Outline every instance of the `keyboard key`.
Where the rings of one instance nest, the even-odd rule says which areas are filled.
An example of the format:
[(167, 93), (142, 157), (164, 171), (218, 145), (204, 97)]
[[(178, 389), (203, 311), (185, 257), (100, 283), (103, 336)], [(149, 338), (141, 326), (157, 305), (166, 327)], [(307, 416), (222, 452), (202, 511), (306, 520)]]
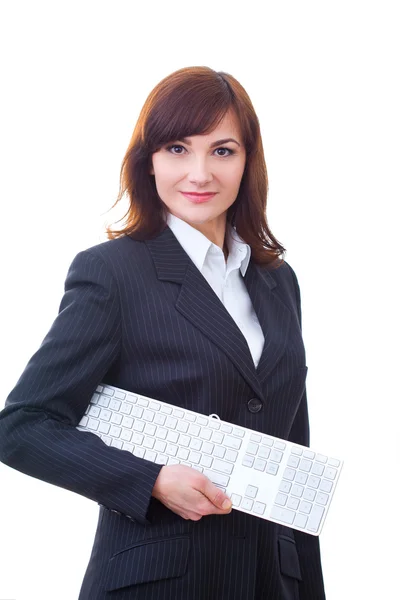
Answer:
[(122, 422), (122, 426), (128, 428), (128, 429), (132, 428), (134, 420), (133, 418), (126, 415), (126, 416), (123, 417)]
[(166, 442), (165, 442), (161, 440), (157, 439), (154, 446), (154, 451), (156, 451), (159, 453), (165, 453), (165, 450), (167, 446)]
[(226, 454), (226, 449), (221, 446), (215, 446), (213, 451), (213, 455), (219, 458), (224, 458), (225, 452)]
[[(238, 454), (238, 452), (230, 449), (231, 450), (227, 450), (225, 457), (226, 460), (233, 462), (235, 462), (237, 458)], [(204, 451), (204, 448), (203, 449)]]
[(208, 426), (214, 430), (218, 430), (220, 427), (220, 423), (217, 419), (213, 418), (210, 418), (208, 425)]
[(124, 392), (117, 390), (116, 390), (114, 394), (114, 398), (115, 397), (119, 399), (123, 400), (125, 399), (127, 394)]
[(140, 458), (144, 458), (146, 451), (144, 448), (137, 446), (135, 446), (133, 453), (136, 456)]
[(184, 419), (189, 422), (195, 422), (196, 418), (196, 416), (195, 414), (190, 412), (186, 412), (185, 415)]
[(180, 464), (180, 461), (177, 459), (173, 457), (168, 457), (168, 463), (166, 464), (171, 465)]
[(223, 443), (224, 435), (224, 434), (220, 432), (214, 431), (212, 436), (211, 441), (217, 444), (219, 444)]
[(129, 443), (130, 442), (123, 442), (122, 449), (128, 451), (132, 453), (134, 449), (134, 445)]
[(297, 468), (299, 464), (300, 460), (297, 456), (291, 455), (288, 460), (287, 465), (290, 467)]
[(245, 495), (252, 498), (255, 498), (257, 494), (258, 490), (258, 489), (256, 486), (248, 485), (245, 492)]
[(251, 510), (253, 506), (254, 501), (252, 499), (248, 498), (243, 498), (240, 507), (246, 510)]
[(324, 479), (321, 483), (320, 488), (321, 491), (329, 493), (331, 491), (332, 487), (332, 482)]
[(269, 456), (271, 451), (269, 447), (263, 446), (262, 446), (259, 448), (258, 455), (259, 458), (268, 459)]
[(321, 454), (317, 454), (316, 457), (316, 461), (320, 462), (325, 464), (327, 462), (328, 458), (327, 456)]
[(253, 442), (260, 443), (262, 438), (263, 437), (259, 434), (251, 434), (250, 439)]
[(305, 450), (303, 453), (304, 458), (309, 459), (314, 459), (315, 455), (315, 453), (314, 452), (309, 450)]
[(157, 454), (157, 456), (154, 462), (158, 464), (166, 465), (168, 463), (168, 459), (169, 457), (165, 455), (160, 453), (161, 454)]
[[(92, 405), (91, 405), (88, 413), (89, 415), (95, 417), (99, 417), (101, 411), (100, 407)], [(122, 417), (121, 418), (122, 420)]]
[[(181, 422), (178, 422), (176, 430), (180, 432), (186, 433), (187, 432), (189, 427), (189, 423), (184, 421), (179, 421)], [(162, 416), (161, 414), (160, 416)]]
[(275, 463), (268, 463), (265, 472), (272, 475), (276, 475), (279, 469), (279, 465)]
[(120, 440), (113, 438), (111, 444), (112, 447), (117, 447), (115, 448), (122, 449), (123, 447), (123, 442)]
[(283, 455), (283, 453), (279, 451), (275, 450), (273, 450), (271, 454), (270, 458), (272, 461), (280, 463)]
[(292, 454), (299, 456), (301, 456), (303, 452), (302, 448), (297, 447), (293, 447), (291, 451)]
[(117, 413), (113, 413), (111, 417), (111, 421), (113, 424), (120, 425), (122, 421), (122, 415)]
[(107, 408), (109, 406), (110, 400), (111, 399), (101, 396), (98, 401), (98, 405)]
[(309, 502), (303, 500), (300, 504), (299, 511), (306, 514), (309, 514), (311, 510), (312, 506), (313, 505)]
[(282, 492), (287, 493), (290, 491), (291, 487), (292, 484), (290, 482), (286, 481), (282, 481), (280, 485), (279, 490)]
[(168, 444), (166, 448), (166, 454), (172, 456), (176, 456), (178, 449), (178, 447), (173, 445), (174, 444)]
[(173, 430), (169, 430), (167, 434), (167, 441), (174, 443), (177, 443), (180, 436), (179, 433)]
[(176, 421), (178, 420), (174, 417), (168, 416), (165, 423), (165, 427), (167, 427), (171, 429), (175, 429), (178, 421)]
[(265, 436), (262, 439), (262, 444), (267, 446), (272, 447), (274, 442), (274, 440), (272, 438)]
[(133, 406), (131, 413), (132, 416), (139, 418), (141, 418), (143, 414), (143, 408), (142, 408), (138, 406)]
[[(100, 422), (99, 426), (98, 431), (103, 434), (108, 434), (108, 433), (110, 429), (110, 424), (109, 424), (105, 422)], [(132, 433), (130, 432), (129, 432), (131, 437)], [(126, 439), (125, 437), (124, 439)]]
[[(121, 439), (126, 440), (124, 441), (130, 442), (132, 438), (133, 432), (129, 430), (123, 429), (121, 433)], [(107, 427), (111, 427), (107, 424), (103, 424), (106, 425)]]
[(191, 424), (188, 431), (188, 434), (195, 437), (198, 437), (199, 433), (200, 433), (201, 427), (196, 424)]
[(186, 435), (181, 434), (179, 435), (179, 439), (178, 441), (180, 446), (189, 447), (190, 441), (191, 443), (191, 439), (190, 437)]
[(324, 474), (324, 477), (328, 479), (334, 480), (336, 476), (337, 472), (337, 470), (331, 467), (326, 467)]
[(155, 443), (155, 439), (153, 437), (149, 437), (147, 436), (144, 438), (143, 445), (146, 448), (152, 449)]
[(295, 478), (296, 483), (303, 484), (304, 484), (307, 482), (308, 476), (306, 473), (302, 472), (297, 472)]
[(201, 448), (203, 443), (202, 440), (201, 440), (197, 438), (192, 438), (190, 443), (190, 447), (191, 449), (199, 451)]
[(132, 441), (135, 445), (139, 445), (140, 446), (143, 442), (144, 436), (140, 433), (134, 432), (133, 434)]
[(268, 462), (264, 460), (257, 457), (254, 463), (254, 469), (260, 471), (264, 471), (266, 467), (267, 463)]
[(224, 423), (224, 424), (221, 425), (221, 431), (225, 433), (231, 433), (233, 429), (234, 428), (230, 425)]
[(154, 411), (159, 411), (161, 406), (158, 402), (152, 401), (151, 401), (149, 405), (149, 408)]
[(202, 459), (201, 457), (200, 464), (204, 467), (209, 468), (211, 467), (213, 462), (213, 458), (211, 456), (203, 454)]
[(200, 438), (208, 441), (210, 440), (213, 433), (214, 432), (210, 429), (206, 428), (202, 428), (200, 434)]
[(302, 459), (300, 462), (299, 469), (306, 472), (309, 472), (311, 468), (312, 464), (312, 462), (308, 460)]
[(112, 399), (109, 404), (109, 407), (110, 409), (118, 411), (119, 410), (121, 405), (121, 401), (114, 399)]
[(204, 469), (204, 475), (206, 475), (213, 483), (221, 485), (227, 488), (230, 478), (224, 474), (216, 473), (213, 471)]
[(326, 505), (328, 501), (329, 497), (328, 495), (320, 492), (321, 493), (318, 493), (316, 498), (316, 502), (323, 505)]
[(194, 469), (200, 472), (203, 472), (203, 467), (201, 467), (201, 466), (197, 464), (193, 464), (192, 467)]
[(311, 502), (314, 501), (316, 494), (316, 493), (314, 490), (307, 488), (304, 492), (303, 498), (306, 500), (311, 501)]
[(288, 498), (285, 494), (279, 493), (278, 493), (275, 499), (275, 504), (283, 506), (285, 506)]
[(178, 458), (186, 461), (188, 459), (189, 455), (189, 450), (188, 450), (185, 448), (179, 448), (177, 454), (177, 456)]
[(214, 449), (214, 444), (210, 443), (211, 442), (204, 441), (202, 445), (202, 452), (206, 454), (212, 454)]
[(161, 405), (160, 412), (165, 414), (167, 415), (171, 415), (172, 413), (172, 408), (169, 408), (171, 407), (165, 405)]
[(314, 506), (309, 517), (306, 529), (313, 532), (317, 532), (323, 516), (325, 510), (324, 507), (318, 505), (314, 505)]
[(149, 461), (154, 462), (157, 456), (157, 453), (151, 450), (147, 449), (145, 452), (144, 458)]
[(132, 406), (130, 403), (124, 402), (121, 407), (121, 413), (128, 415), (130, 414), (132, 410)]
[(263, 503), (256, 501), (253, 507), (253, 512), (260, 515), (263, 515), (265, 511), (266, 507), (267, 506)]
[(188, 460), (193, 463), (197, 464), (200, 462), (201, 454), (197, 452), (193, 451), (191, 451), (189, 455), (189, 459)]
[(200, 415), (196, 417), (196, 423), (201, 426), (209, 425), (208, 424), (208, 419), (205, 417)]
[(99, 418), (106, 421), (110, 421), (112, 415), (111, 411), (103, 408), (100, 412)]
[(259, 446), (257, 444), (253, 443), (249, 443), (246, 450), (246, 453), (253, 455), (257, 455), (258, 450)]
[(298, 485), (293, 485), (291, 492), (293, 496), (300, 497), (303, 495), (304, 488)]
[(283, 478), (288, 480), (293, 482), (296, 472), (295, 470), (290, 468), (286, 468), (283, 475)]
[(149, 405), (149, 401), (146, 399), (138, 396), (137, 403), (140, 406), (147, 407)]
[(154, 418), (154, 423), (158, 425), (164, 425), (166, 418), (167, 417), (163, 414), (157, 413)]
[(165, 428), (158, 427), (155, 435), (157, 436), (155, 437), (162, 439), (166, 439), (166, 438), (168, 434), (168, 430), (164, 429)]
[(172, 416), (179, 418), (177, 419), (182, 419), (184, 416), (184, 411), (183, 411), (180, 409), (175, 409), (172, 414), (174, 415)]
[(114, 396), (114, 389), (106, 387), (105, 386), (102, 393), (105, 395), (110, 396)]
[(232, 473), (234, 467), (235, 466), (230, 463), (225, 462), (218, 459), (214, 459), (213, 468), (217, 471), (219, 471), (228, 475)]
[(243, 458), (242, 463), (242, 465), (248, 467), (252, 467), (254, 462), (254, 457), (249, 455), (245, 455)]
[(318, 477), (314, 476), (310, 476), (308, 480), (308, 486), (316, 489), (318, 488), (321, 480)]
[(323, 473), (325, 468), (322, 464), (318, 463), (315, 463), (312, 468), (311, 471), (311, 473), (316, 474), (314, 475), (321, 476)]
[(239, 506), (242, 499), (242, 498), (240, 495), (236, 494), (233, 493), (231, 496), (232, 505), (235, 506)]
[(334, 467), (339, 467), (340, 463), (340, 461), (336, 459), (331, 458), (328, 462), (328, 465)]
[(152, 436), (154, 436), (156, 432), (157, 428), (154, 424), (147, 422), (145, 425), (144, 430), (143, 430), (145, 434)]
[(298, 498), (292, 497), (290, 497), (287, 503), (287, 508), (295, 510), (297, 510), (298, 507), (300, 502)]
[(297, 514), (294, 521), (294, 525), (297, 527), (304, 529), (306, 525), (308, 518), (305, 514)]
[(243, 438), (245, 434), (245, 431), (239, 428), (234, 428), (233, 433), (233, 435)]
[(242, 443), (241, 439), (235, 438), (229, 436), (225, 436), (224, 445), (229, 448), (232, 448), (237, 450), (240, 449)]
[(109, 433), (110, 436), (117, 438), (120, 436), (122, 430), (121, 429), (121, 428), (114, 425), (112, 426), (111, 427)]
[(279, 521), (290, 525), (293, 524), (294, 519), (296, 514), (292, 511), (285, 508), (281, 508), (276, 506), (273, 506), (271, 512), (271, 517)]
[(286, 448), (286, 444), (285, 443), (281, 441), (275, 440), (274, 443), (274, 447), (278, 449), (279, 450), (284, 450)]
[(136, 431), (142, 432), (143, 431), (145, 427), (145, 423), (143, 421), (135, 420), (134, 424), (133, 425), (133, 429)]

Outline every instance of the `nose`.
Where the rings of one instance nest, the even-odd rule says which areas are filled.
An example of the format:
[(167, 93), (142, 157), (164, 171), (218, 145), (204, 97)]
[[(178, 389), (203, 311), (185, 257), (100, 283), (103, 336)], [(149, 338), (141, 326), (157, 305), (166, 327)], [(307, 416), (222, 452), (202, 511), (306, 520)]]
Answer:
[(200, 186), (202, 186), (212, 181), (213, 177), (208, 164), (207, 159), (198, 157), (200, 158), (196, 158), (191, 162), (188, 174), (188, 180), (193, 184)]

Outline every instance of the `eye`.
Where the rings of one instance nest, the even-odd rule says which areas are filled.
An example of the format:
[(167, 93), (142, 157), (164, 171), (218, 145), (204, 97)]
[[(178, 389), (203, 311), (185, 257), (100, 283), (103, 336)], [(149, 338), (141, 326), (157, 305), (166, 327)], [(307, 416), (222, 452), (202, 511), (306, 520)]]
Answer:
[[(176, 144), (172, 144), (174, 145), (167, 146), (166, 150), (172, 154), (176, 155), (178, 156), (183, 154), (183, 152), (172, 152), (172, 149), (176, 149), (177, 148), (185, 150), (185, 149), (182, 145)], [(234, 154), (236, 153), (232, 150), (228, 148), (224, 147), (219, 147), (213, 152), (221, 151), (221, 150), (226, 152), (228, 153), (221, 155), (222, 154), (217, 155), (222, 158), (228, 157), (229, 156)]]

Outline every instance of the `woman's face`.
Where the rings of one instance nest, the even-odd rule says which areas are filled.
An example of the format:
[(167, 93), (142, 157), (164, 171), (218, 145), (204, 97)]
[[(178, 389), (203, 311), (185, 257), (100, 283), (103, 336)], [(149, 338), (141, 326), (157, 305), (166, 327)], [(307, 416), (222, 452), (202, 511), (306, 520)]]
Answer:
[[(246, 161), (245, 149), (241, 137), (236, 115), (229, 111), (215, 130), (207, 135), (198, 135), (180, 140), (173, 140), (152, 155), (152, 168), (150, 173), (154, 175), (158, 195), (171, 213), (187, 222), (204, 233), (212, 231), (220, 231), (225, 228), (227, 210), (234, 202), (238, 193)], [(217, 192), (209, 201), (197, 204), (188, 199), (182, 192)], [(231, 137), (232, 141), (221, 141)]]

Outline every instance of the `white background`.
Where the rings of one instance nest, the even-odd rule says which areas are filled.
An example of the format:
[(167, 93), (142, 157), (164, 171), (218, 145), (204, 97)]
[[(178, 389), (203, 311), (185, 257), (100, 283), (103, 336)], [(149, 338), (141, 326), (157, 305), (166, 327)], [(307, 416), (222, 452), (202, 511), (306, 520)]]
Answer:
[[(1, 258), (2, 406), (32, 353), (36, 350), (57, 313), (67, 269), (76, 253), (105, 239), (103, 228), (117, 213), (106, 213), (117, 197), (120, 165), (140, 110), (149, 92), (165, 76), (184, 66), (204, 65), (233, 74), (248, 91), (260, 120), (270, 181), (268, 217), (272, 231), (287, 249), (287, 259), (297, 273), (302, 292), (303, 326), (309, 372), (307, 382), (313, 447), (345, 459), (344, 471), (320, 540), (328, 600), (398, 598), (398, 448), (395, 440), (398, 428), (399, 296), (398, 292), (397, 205), (399, 201), (399, 24), (395, 14), (396, 2), (376, 1), (228, 2), (133, 2), (54, 2), (2, 1), (0, 20), (1, 68)], [(98, 511), (96, 503), (0, 465), (1, 497), (0, 598), (23, 600), (76, 600), (92, 546)]]

